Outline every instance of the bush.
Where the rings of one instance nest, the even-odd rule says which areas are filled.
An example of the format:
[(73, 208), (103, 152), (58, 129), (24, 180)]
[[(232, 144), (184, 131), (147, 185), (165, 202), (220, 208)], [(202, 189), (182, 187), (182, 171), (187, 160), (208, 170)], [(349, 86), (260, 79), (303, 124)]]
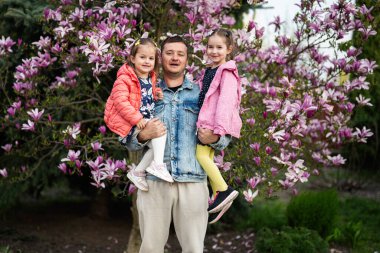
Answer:
[(331, 234), (333, 230), (337, 216), (338, 206), (338, 196), (336, 191), (330, 190), (325, 191), (317, 192), (304, 192), (297, 196), (293, 197), (288, 206), (286, 213), (289, 225), (295, 227), (303, 227), (315, 230), (324, 238)]
[(260, 253), (264, 253), (268, 252), (273, 253), (323, 253), (328, 252), (328, 246), (327, 242), (320, 237), (316, 231), (310, 230), (306, 228), (298, 228), (284, 227), (282, 231), (272, 230), (264, 228), (259, 231), (257, 235), (256, 246), (256, 250)]
[(266, 200), (262, 201), (256, 203), (250, 210), (249, 215), (240, 221), (238, 227), (242, 229), (253, 228), (256, 232), (265, 227), (272, 229), (279, 229), (286, 225), (287, 225), (286, 210), (286, 206), (283, 202), (279, 201), (270, 201)]

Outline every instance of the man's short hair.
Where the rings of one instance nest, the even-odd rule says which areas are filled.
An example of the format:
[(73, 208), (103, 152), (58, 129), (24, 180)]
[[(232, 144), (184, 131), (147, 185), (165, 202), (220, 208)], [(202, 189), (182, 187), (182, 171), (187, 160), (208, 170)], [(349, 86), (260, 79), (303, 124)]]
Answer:
[(167, 37), (161, 44), (161, 52), (162, 54), (165, 45), (171, 43), (182, 43), (186, 46), (187, 52), (187, 56), (189, 53), (189, 47), (185, 40), (180, 36), (176, 35), (175, 36)]

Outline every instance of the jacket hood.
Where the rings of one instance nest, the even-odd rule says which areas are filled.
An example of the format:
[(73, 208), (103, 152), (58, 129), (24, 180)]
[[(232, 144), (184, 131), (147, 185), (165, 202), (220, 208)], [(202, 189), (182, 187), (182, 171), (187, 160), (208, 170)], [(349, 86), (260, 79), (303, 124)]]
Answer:
[(236, 64), (234, 60), (229, 60), (231, 61), (228, 61), (225, 63), (219, 66), (220, 69), (223, 70), (227, 69), (228, 70), (233, 70), (237, 69), (237, 68)]
[(138, 79), (135, 73), (133, 68), (127, 64), (125, 64), (121, 67), (120, 68), (117, 73), (117, 78), (118, 78), (122, 75), (126, 75), (130, 77), (131, 79), (135, 79), (138, 80)]

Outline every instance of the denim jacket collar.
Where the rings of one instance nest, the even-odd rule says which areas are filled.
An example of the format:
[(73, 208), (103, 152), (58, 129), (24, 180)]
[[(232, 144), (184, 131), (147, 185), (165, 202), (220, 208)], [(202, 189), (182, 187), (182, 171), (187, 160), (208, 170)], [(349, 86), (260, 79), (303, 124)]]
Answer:
[[(193, 83), (189, 81), (187, 77), (184, 77), (184, 80), (180, 88), (179, 89), (179, 90), (184, 89), (193, 89), (194, 84)], [(167, 84), (166, 84), (164, 79), (161, 79), (158, 85), (158, 86), (164, 90), (170, 90), (167, 86)]]

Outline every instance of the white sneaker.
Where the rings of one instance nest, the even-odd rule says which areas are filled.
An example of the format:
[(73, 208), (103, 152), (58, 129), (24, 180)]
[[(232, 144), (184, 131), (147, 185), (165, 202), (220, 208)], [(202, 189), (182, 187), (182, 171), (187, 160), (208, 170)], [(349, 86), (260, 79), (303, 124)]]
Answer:
[(127, 174), (127, 176), (134, 185), (139, 189), (143, 191), (148, 191), (148, 185), (146, 179), (146, 174), (143, 172), (139, 172), (132, 169)]
[(174, 181), (172, 177), (168, 171), (165, 163), (159, 164), (158, 164), (153, 160), (149, 166), (147, 167), (146, 172), (147, 172), (165, 181), (173, 183)]

